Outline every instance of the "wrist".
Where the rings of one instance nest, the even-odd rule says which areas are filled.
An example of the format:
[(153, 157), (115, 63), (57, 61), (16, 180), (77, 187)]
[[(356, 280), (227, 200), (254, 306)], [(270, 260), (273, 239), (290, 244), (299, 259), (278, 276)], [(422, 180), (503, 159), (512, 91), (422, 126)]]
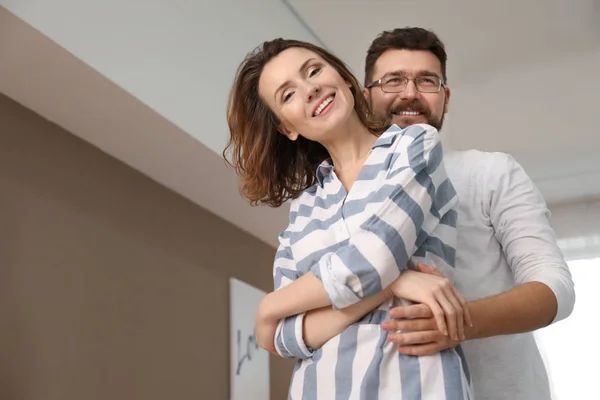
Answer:
[(467, 307), (471, 316), (471, 321), (472, 319), (473, 326), (468, 326), (466, 323), (464, 327), (464, 332), (466, 340), (475, 339), (480, 338), (480, 328), (481, 328), (478, 324), (479, 321), (476, 315), (476, 311), (475, 311), (473, 306), (474, 302), (472, 301), (467, 303)]
[(394, 297), (401, 298), (405, 297), (403, 292), (404, 288), (406, 279), (410, 279), (410, 276), (416, 274), (416, 272), (411, 270), (407, 269), (401, 272), (401, 273), (392, 284), (389, 285), (388, 290), (388, 298)]
[(384, 297), (384, 301), (390, 298), (395, 297), (396, 297), (394, 293), (394, 286), (397, 281), (397, 280), (395, 281), (383, 290), (381, 296)]

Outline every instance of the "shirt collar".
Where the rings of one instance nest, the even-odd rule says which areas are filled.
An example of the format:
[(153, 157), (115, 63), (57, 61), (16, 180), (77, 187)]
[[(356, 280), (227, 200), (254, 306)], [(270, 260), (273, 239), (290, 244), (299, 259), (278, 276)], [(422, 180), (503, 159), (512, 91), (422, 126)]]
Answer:
[(372, 148), (374, 149), (380, 147), (386, 147), (390, 146), (393, 142), (398, 132), (402, 131), (402, 129), (393, 123), (384, 133), (379, 136)]
[(322, 189), (324, 182), (325, 178), (329, 176), (333, 170), (333, 166), (330, 158), (329, 158), (325, 160), (317, 167), (316, 176), (318, 182)]

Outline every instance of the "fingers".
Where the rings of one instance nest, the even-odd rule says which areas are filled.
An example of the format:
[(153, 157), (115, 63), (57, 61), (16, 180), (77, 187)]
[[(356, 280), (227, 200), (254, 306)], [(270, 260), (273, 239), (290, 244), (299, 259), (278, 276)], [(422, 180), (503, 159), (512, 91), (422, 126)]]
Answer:
[(436, 342), (427, 344), (413, 345), (406, 346), (404, 345), (398, 346), (398, 352), (402, 354), (414, 356), (428, 356), (436, 354), (451, 347), (441, 342)]
[(467, 300), (463, 297), (457, 289), (453, 286), (452, 288), (455, 294), (463, 309), (464, 319), (464, 323), (470, 326), (471, 327), (473, 327), (473, 325)]
[(443, 312), (447, 327), (445, 334), (450, 336), (453, 339), (455, 339), (457, 334), (458, 329), (456, 321), (457, 316), (457, 312), (451, 301), (447, 298), (447, 289), (441, 286), (432, 292), (434, 297), (438, 303)]
[(397, 333), (388, 335), (388, 341), (398, 344), (397, 349), (401, 354), (416, 356), (424, 356), (436, 354), (444, 350), (456, 347), (460, 342), (450, 340), (447, 336), (443, 336), (441, 332), (434, 330), (435, 331), (421, 332), (409, 332)]
[(406, 345), (425, 344), (442, 340), (443, 341), (444, 336), (442, 336), (440, 332), (436, 330), (430, 330), (432, 331), (410, 332), (396, 333), (392, 333), (388, 334), (387, 340), (391, 342), (395, 343), (399, 345)]
[[(448, 330), (453, 339), (464, 338), (463, 311), (462, 306), (456, 297), (453, 291), (453, 286), (445, 279), (446, 284), (439, 289), (444, 293), (439, 293), (439, 290), (435, 297), (446, 316), (447, 328), (449, 329), (444, 333), (448, 334)], [(421, 263), (417, 263), (417, 267), (420, 271), (440, 278), (444, 278), (443, 274), (435, 268), (431, 266), (427, 266)]]
[(432, 275), (439, 277), (444, 278), (444, 276), (440, 271), (435, 268), (431, 266), (425, 265), (421, 263), (418, 263), (417, 266), (420, 272), (426, 273)]
[(393, 308), (390, 312), (390, 317), (395, 319), (410, 318), (430, 318), (434, 316), (429, 306), (425, 304), (414, 304), (416, 305), (405, 306), (401, 306)]
[(391, 320), (387, 320), (382, 323), (382, 329), (389, 331), (423, 331), (436, 330), (437, 328), (436, 321), (431, 318), (418, 318), (414, 319), (407, 319)]
[[(455, 340), (465, 340), (465, 324), (473, 325), (466, 300), (442, 274), (434, 268), (418, 262), (417, 267), (426, 274), (409, 275), (413, 280), (414, 286), (422, 290), (413, 293), (403, 288), (396, 288), (399, 292), (394, 294), (400, 297), (406, 296), (405, 298), (422, 303), (413, 306), (397, 307), (390, 311), (390, 317), (396, 319), (433, 318), (441, 332)], [(415, 329), (415, 324), (403, 324), (406, 326), (396, 329), (400, 330)], [(424, 324), (420, 322), (416, 324)], [(419, 325), (420, 329), (424, 329)]]
[(440, 298), (439, 300), (433, 295), (427, 303), (429, 306), (433, 314), (433, 317), (436, 321), (438, 328), (444, 335), (448, 335), (448, 328), (445, 321), (445, 313), (443, 309), (438, 302), (439, 302), (444, 300)]
[(447, 298), (455, 312), (454, 316), (447, 313), (447, 318), (453, 319), (453, 321), (456, 325), (456, 336), (450, 336), (455, 340), (465, 340), (464, 331), (464, 313), (463, 306), (460, 302), (456, 295), (453, 285), (449, 285), (444, 288), (444, 292)]

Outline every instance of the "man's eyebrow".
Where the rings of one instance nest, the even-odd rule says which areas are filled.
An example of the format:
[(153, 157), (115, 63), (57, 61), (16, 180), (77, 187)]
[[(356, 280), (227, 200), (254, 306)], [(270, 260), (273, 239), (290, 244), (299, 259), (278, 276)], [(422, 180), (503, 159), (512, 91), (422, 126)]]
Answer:
[(419, 70), (415, 72), (417, 73), (412, 74), (408, 74), (407, 71), (403, 70), (399, 70), (391, 71), (385, 74), (381, 77), (382, 79), (387, 77), (390, 76), (400, 76), (398, 75), (405, 76), (411, 75), (420, 76), (434, 76), (439, 78), (442, 79), (439, 75), (439, 74), (430, 70), (422, 69), (424, 70)]
[[(306, 70), (308, 66), (312, 61), (316, 60), (317, 59), (313, 57), (308, 59), (301, 65), (301, 66), (299, 70), (300, 73), (302, 73)], [(287, 80), (278, 87), (274, 94), (274, 98), (275, 100), (277, 96), (280, 91), (291, 83), (290, 82), (289, 80)]]

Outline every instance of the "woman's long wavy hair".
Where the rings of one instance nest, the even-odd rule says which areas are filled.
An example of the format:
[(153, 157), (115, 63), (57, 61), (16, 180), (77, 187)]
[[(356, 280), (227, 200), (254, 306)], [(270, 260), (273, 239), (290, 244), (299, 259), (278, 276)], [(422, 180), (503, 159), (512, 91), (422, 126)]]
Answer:
[(351, 89), (354, 99), (354, 108), (362, 123), (375, 135), (379, 135), (389, 126), (389, 122), (375, 118), (369, 111), (368, 104), (361, 92), (360, 84), (348, 68), (340, 59), (319, 47), (303, 41), (276, 39), (264, 43), (248, 55), (239, 67), (229, 97), (227, 112), (227, 119), (230, 131), (230, 137), (223, 154), (227, 162), (234, 167), (241, 180), (241, 192), (253, 205), (264, 204), (274, 207), (278, 207), (287, 200), (298, 197), (304, 189), (316, 183), (316, 167), (330, 156), (327, 151), (319, 142), (311, 141), (301, 136), (294, 142), (278, 131), (281, 122), (259, 95), (258, 89), (260, 76), (266, 64), (284, 50), (295, 47), (303, 48), (314, 52), (335, 69), (346, 81), (351, 83)]

